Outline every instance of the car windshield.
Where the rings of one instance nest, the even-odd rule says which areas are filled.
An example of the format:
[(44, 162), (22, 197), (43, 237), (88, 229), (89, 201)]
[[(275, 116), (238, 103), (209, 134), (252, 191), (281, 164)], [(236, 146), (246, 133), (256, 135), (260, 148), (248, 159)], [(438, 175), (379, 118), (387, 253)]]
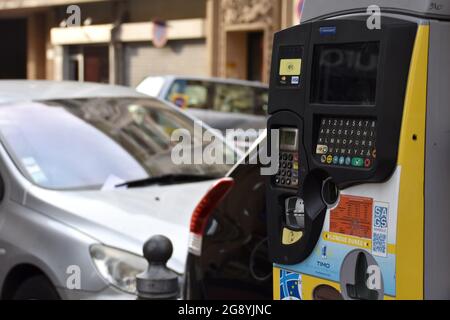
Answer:
[[(0, 106), (0, 137), (8, 152), (26, 177), (39, 186), (51, 189), (100, 189), (109, 181), (125, 182), (170, 174), (186, 174), (210, 176), (222, 176), (229, 170), (231, 165), (221, 164), (174, 164), (171, 158), (172, 150), (178, 143), (170, 140), (174, 130), (182, 128), (187, 130), (192, 138), (190, 150), (203, 147), (202, 137), (199, 141), (194, 141), (194, 121), (163, 103), (152, 99), (122, 98), (93, 98), (19, 103)], [(235, 160), (235, 153), (225, 146), (225, 155), (232, 153)]]

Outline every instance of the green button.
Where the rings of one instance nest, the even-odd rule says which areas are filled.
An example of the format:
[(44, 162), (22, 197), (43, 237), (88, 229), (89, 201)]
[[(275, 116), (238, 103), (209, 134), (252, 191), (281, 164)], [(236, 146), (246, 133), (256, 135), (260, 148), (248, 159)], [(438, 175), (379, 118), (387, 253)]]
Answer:
[(352, 157), (352, 163), (351, 161), (352, 166), (358, 167), (362, 167), (364, 165), (364, 161), (363, 159), (358, 157), (354, 157), (353, 159)]

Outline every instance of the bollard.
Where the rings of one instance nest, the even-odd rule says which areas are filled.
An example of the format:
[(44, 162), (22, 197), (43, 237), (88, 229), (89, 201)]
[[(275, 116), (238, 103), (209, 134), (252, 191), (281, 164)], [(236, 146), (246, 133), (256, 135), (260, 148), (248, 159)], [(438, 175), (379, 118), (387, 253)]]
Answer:
[(146, 271), (136, 276), (137, 284), (137, 292), (139, 300), (162, 300), (177, 299), (179, 291), (178, 275), (173, 271), (167, 268), (166, 264), (172, 255), (173, 251), (173, 246), (170, 240), (166, 237), (162, 235), (155, 235), (146, 242), (143, 247), (143, 254), (148, 263), (148, 267)]

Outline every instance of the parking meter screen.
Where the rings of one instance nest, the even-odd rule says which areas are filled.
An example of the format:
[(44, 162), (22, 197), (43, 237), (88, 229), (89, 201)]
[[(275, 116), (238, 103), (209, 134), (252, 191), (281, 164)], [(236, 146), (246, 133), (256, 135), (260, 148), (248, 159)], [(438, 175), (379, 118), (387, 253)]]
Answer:
[(313, 72), (312, 83), (311, 102), (319, 104), (346, 105), (375, 105), (377, 76), (379, 52), (379, 42), (366, 42), (362, 43), (331, 44), (321, 45), (315, 45), (314, 50)]
[(294, 131), (281, 130), (280, 145), (285, 146), (289, 146), (293, 147), (295, 146), (296, 134)]

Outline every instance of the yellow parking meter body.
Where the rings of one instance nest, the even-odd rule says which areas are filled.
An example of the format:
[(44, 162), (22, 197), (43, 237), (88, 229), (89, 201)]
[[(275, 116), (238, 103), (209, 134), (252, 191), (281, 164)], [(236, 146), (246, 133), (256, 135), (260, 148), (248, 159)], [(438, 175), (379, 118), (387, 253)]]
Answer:
[(381, 11), (380, 28), (369, 28), (365, 10), (346, 12), (349, 1), (343, 0), (333, 12), (322, 0), (310, 2), (315, 6), (323, 6), (308, 21), (277, 33), (274, 40), (269, 102), (268, 139), (279, 139), (279, 170), (267, 182), (267, 195), (269, 250), (274, 266), (274, 299), (403, 299), (450, 298), (450, 274), (446, 271), (450, 263), (450, 175), (449, 171), (450, 147), (450, 21), (450, 15), (436, 15), (418, 8)]

